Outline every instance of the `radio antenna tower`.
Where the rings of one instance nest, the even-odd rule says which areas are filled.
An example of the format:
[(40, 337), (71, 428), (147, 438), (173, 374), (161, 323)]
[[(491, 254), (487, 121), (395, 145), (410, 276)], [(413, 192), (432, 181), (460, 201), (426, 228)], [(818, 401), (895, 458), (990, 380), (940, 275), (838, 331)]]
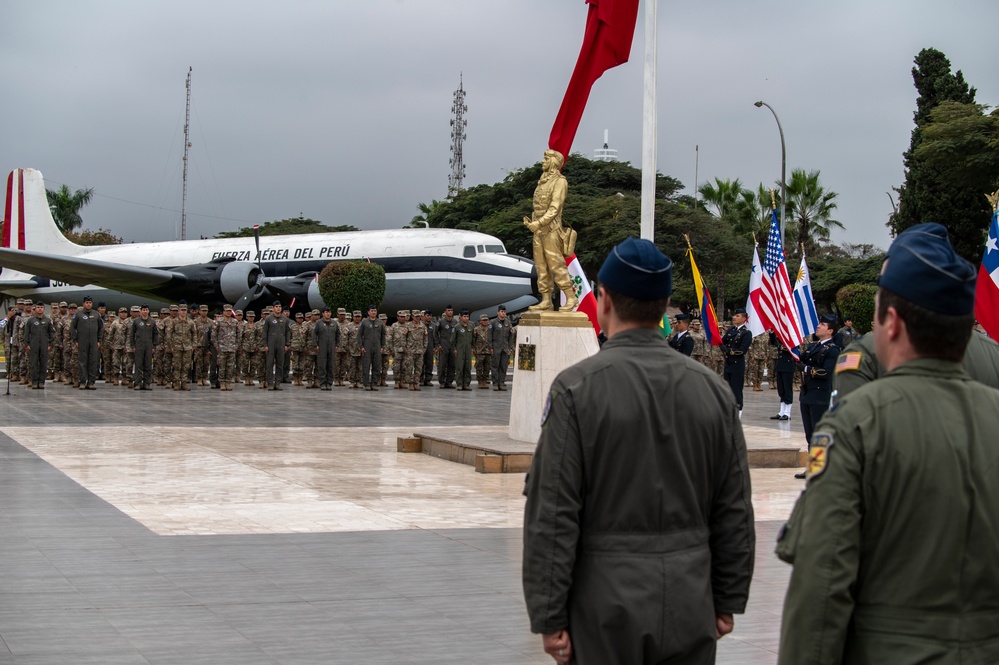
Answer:
[(463, 180), (465, 176), (465, 167), (463, 159), (463, 142), (467, 137), (465, 130), (467, 123), (463, 116), (468, 110), (465, 101), (465, 94), (462, 79), (460, 74), (459, 88), (454, 92), (454, 99), (452, 107), (451, 130), (451, 156), (450, 160), (451, 172), (449, 178), (448, 197), (452, 198), (463, 189)]
[(180, 237), (181, 241), (186, 239), (186, 205), (188, 174), (188, 156), (191, 145), (189, 132), (190, 118), (191, 88), (192, 67), (189, 67), (189, 71), (186, 80), (186, 88), (187, 92), (186, 101), (186, 110), (184, 132), (183, 176), (182, 195), (182, 207)]

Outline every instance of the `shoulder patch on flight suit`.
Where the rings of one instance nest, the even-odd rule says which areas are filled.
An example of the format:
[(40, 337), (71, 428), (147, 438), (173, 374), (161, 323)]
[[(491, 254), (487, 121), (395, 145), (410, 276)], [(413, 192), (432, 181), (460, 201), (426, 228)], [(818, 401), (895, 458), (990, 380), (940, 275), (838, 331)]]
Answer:
[(835, 371), (837, 374), (843, 371), (854, 371), (858, 370), (863, 356), (862, 352), (848, 352), (840, 354), (837, 360)]
[(815, 433), (812, 437), (808, 451), (807, 478), (811, 479), (822, 474), (827, 467), (829, 452), (834, 442), (832, 434), (823, 433)]

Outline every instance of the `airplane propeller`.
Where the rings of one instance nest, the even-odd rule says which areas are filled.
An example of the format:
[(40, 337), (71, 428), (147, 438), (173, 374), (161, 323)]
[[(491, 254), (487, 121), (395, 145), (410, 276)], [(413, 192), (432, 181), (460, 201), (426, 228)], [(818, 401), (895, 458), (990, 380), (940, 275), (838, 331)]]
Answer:
[(261, 296), (266, 289), (270, 279), (266, 277), (260, 265), (261, 251), (260, 246), (259, 225), (254, 225), (253, 229), (256, 248), (255, 271), (256, 278), (254, 283), (236, 302), (233, 306), (233, 310), (244, 310), (248, 308), (249, 304)]

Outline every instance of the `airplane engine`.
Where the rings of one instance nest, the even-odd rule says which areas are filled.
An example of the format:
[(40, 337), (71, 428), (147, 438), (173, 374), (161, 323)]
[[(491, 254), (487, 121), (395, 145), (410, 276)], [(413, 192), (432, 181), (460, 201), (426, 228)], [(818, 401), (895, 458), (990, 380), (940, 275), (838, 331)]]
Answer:
[(319, 292), (318, 280), (314, 280), (309, 283), (307, 294), (307, 300), (310, 308), (317, 309), (321, 311), (325, 304)]
[[(235, 302), (262, 278), (263, 274), (256, 264), (244, 261), (227, 261), (176, 267), (173, 272), (183, 273), (187, 278), (185, 289), (186, 298), (195, 297), (211, 301)], [(192, 293), (196, 289), (196, 295)]]

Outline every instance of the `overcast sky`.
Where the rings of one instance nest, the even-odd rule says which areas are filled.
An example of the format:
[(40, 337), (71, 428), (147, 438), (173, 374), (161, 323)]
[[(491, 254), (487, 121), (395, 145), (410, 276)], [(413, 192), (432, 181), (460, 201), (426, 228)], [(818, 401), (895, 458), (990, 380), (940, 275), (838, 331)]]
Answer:
[[(104, 227), (130, 241), (178, 238), (186, 74), (193, 67), (187, 238), (301, 214), (331, 224), (352, 224), (363, 229), (399, 228), (418, 213), (417, 204), (447, 196), (451, 99), (462, 75), (467, 96), (466, 186), (493, 182), (540, 159), (580, 47), (587, 8), (581, 0), (441, 0), (134, 2), (39, 0), (7, 4), (0, 30), (3, 88), (0, 147), (3, 170), (27, 166), (42, 170), (48, 186), (93, 187), (97, 196), (82, 212), (86, 228)], [(913, 58), (924, 47), (937, 47), (977, 87), (979, 103), (999, 104), (995, 27), (999, 21), (999, 4), (991, 0), (841, 0), (825, 2), (719, 0), (714, 2), (660, 2), (658, 12), (658, 170), (681, 180), (692, 194), (695, 175), (695, 145), (699, 145), (699, 181), (738, 178), (751, 188), (780, 178), (780, 144), (775, 119), (752, 103), (764, 99), (779, 113), (787, 145), (787, 168), (819, 169), (823, 186), (839, 193), (837, 217), (847, 228), (832, 239), (887, 247), (888, 192), (903, 180), (902, 154), (908, 145), (916, 96), (910, 74)], [(572, 150), (592, 155), (607, 128), (621, 158), (641, 167), (642, 117), (643, 4), (630, 62), (605, 74), (595, 85)]]

